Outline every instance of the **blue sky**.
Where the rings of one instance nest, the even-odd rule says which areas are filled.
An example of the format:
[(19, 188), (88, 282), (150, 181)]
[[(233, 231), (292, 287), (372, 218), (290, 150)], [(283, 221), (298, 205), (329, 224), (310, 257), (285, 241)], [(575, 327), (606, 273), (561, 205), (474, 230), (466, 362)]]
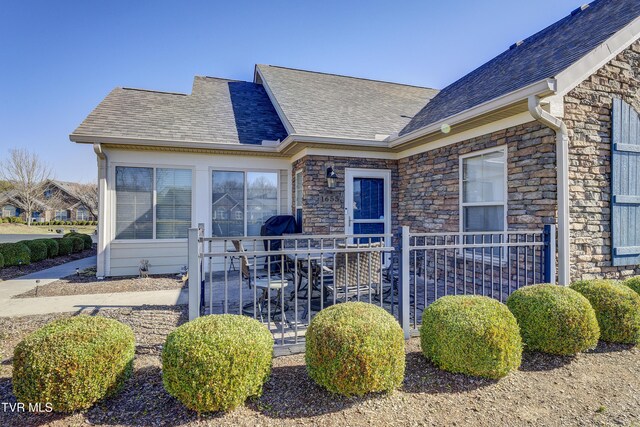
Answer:
[(508, 48), (511, 44), (532, 34), (568, 14), (581, 3), (574, 0), (554, 0), (518, 1), (508, 0), (466, 1), (461, 0), (381, 1), (314, 0), (224, 1), (18, 1), (0, 0), (0, 158), (6, 156), (10, 147), (26, 147), (39, 153), (53, 168), (58, 179), (86, 181), (95, 179), (96, 169), (92, 148), (71, 143), (67, 136), (113, 87), (121, 86), (183, 92), (189, 92), (194, 74), (251, 80), (254, 63), (263, 63), (441, 88)]

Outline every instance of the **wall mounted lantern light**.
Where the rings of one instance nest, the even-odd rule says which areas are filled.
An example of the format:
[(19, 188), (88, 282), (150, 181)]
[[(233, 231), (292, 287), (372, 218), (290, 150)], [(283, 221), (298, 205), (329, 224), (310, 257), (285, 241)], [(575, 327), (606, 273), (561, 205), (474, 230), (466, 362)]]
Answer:
[(326, 171), (327, 187), (330, 188), (335, 188), (336, 186), (337, 180), (337, 176), (332, 166), (328, 166)]

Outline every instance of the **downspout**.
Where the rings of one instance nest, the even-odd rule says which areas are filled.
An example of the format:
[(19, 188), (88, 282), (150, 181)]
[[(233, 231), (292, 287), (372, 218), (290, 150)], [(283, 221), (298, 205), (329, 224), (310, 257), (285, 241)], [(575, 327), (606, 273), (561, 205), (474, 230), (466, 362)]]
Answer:
[(108, 166), (108, 159), (102, 148), (101, 144), (95, 142), (92, 146), (97, 157), (98, 167), (98, 189), (99, 193), (98, 206), (98, 232), (97, 255), (96, 277), (100, 279), (104, 278), (107, 270), (106, 262), (109, 259), (107, 242), (106, 242), (108, 218), (107, 211), (109, 204), (107, 201), (107, 188)]
[(528, 108), (531, 115), (538, 121), (554, 130), (556, 134), (557, 197), (558, 213), (558, 280), (560, 285), (568, 285), (570, 281), (570, 259), (569, 255), (570, 245), (569, 214), (569, 185), (568, 176), (569, 172), (568, 159), (568, 132), (565, 123), (559, 118), (542, 109), (540, 102), (540, 98), (534, 95), (528, 97)]

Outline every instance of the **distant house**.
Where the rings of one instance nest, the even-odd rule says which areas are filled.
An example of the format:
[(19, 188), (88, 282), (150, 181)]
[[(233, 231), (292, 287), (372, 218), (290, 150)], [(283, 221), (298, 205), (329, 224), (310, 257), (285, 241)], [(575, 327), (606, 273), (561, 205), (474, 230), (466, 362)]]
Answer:
[[(95, 221), (98, 219), (92, 214), (90, 209), (82, 203), (80, 198), (75, 189), (76, 183), (53, 180), (49, 180), (42, 184), (36, 204), (37, 210), (32, 213), (32, 222), (63, 221)], [(25, 209), (19, 193), (13, 189), (0, 194), (0, 217), (18, 217), (26, 222), (27, 219)]]
[[(93, 145), (98, 161), (101, 214), (97, 270), (99, 276), (137, 274), (139, 258), (149, 259), (158, 272), (176, 272), (187, 263), (187, 232), (184, 225), (161, 235), (157, 229), (162, 212), (175, 212), (161, 219), (166, 223), (181, 223), (190, 216), (192, 228), (203, 222), (206, 236), (254, 236), (269, 215), (294, 214), (305, 233), (324, 234), (394, 233), (401, 225), (418, 232), (482, 233), (543, 228), (544, 224), (558, 224), (558, 282), (599, 276), (622, 277), (640, 273), (640, 184), (640, 0), (597, 0), (526, 39), (513, 44), (505, 40), (505, 51), (442, 90), (266, 65), (255, 65), (253, 82), (195, 76), (190, 94), (123, 88), (113, 89), (69, 137), (74, 142)], [(165, 186), (180, 186), (185, 197), (179, 217), (173, 202), (154, 197)], [(427, 40), (413, 41), (415, 55)], [(434, 57), (432, 67), (447, 67)]]

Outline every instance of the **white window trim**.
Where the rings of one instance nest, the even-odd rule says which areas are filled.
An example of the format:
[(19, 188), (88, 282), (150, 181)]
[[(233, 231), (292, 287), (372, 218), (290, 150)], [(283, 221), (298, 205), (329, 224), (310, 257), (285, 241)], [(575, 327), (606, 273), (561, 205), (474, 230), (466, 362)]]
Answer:
[[(465, 154), (459, 156), (459, 225), (460, 241), (462, 241), (464, 230), (464, 208), (476, 206), (503, 206), (503, 230), (486, 233), (499, 234), (503, 234), (503, 241), (506, 241), (506, 233), (508, 230), (508, 224), (507, 220), (508, 216), (508, 147), (506, 144), (499, 146), (475, 151)], [(504, 187), (503, 202), (464, 202), (464, 188), (463, 183), (464, 169), (463, 167), (465, 159), (492, 153), (501, 151), (504, 156)], [(500, 262), (505, 263), (507, 259), (506, 251), (502, 250), (502, 257), (495, 255), (483, 255), (475, 253), (463, 255), (458, 253), (458, 257), (479, 261), (484, 258), (485, 263), (489, 263)]]
[[(277, 198), (276, 215), (281, 215), (281, 193), (280, 195), (281, 186), (280, 169), (245, 168), (221, 167), (209, 167), (208, 177), (209, 209), (208, 227), (212, 227), (213, 217), (213, 184), (212, 175), (214, 171), (231, 172), (242, 172), (244, 175), (244, 195), (243, 197), (244, 229), (242, 237), (254, 237), (247, 235), (248, 224), (247, 217), (247, 192), (248, 188), (247, 183), (247, 174), (252, 172), (263, 173), (275, 173), (277, 178)], [(211, 228), (211, 235), (213, 235), (213, 231)]]
[[(195, 166), (184, 165), (164, 164), (129, 163), (121, 162), (112, 162), (110, 169), (110, 174), (109, 185), (111, 193), (110, 198), (112, 201), (110, 204), (111, 219), (110, 242), (121, 243), (140, 243), (163, 242), (187, 242), (189, 238), (159, 239), (156, 238), (156, 172), (156, 168), (190, 170), (192, 175), (191, 188), (192, 192), (191, 205), (191, 221), (193, 226), (195, 215), (196, 175), (196, 170)], [(152, 201), (153, 229), (152, 239), (116, 239), (116, 216), (117, 202), (116, 179), (116, 167), (149, 168), (153, 170), (152, 184), (153, 188)]]
[(298, 170), (295, 174), (294, 179), (294, 210), (301, 209), (302, 209), (302, 204), (298, 206), (297, 187), (298, 180), (300, 180), (300, 200), (302, 201), (304, 196), (303, 179), (303, 172), (302, 170)]

